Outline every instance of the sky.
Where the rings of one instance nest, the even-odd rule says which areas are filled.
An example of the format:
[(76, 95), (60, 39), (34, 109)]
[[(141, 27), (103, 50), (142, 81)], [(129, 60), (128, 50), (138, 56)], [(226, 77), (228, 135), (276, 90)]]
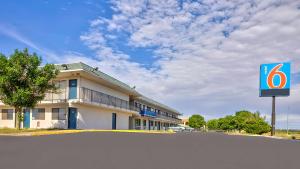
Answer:
[(287, 128), (287, 116), (289, 120), (289, 128), (300, 129), (300, 0), (234, 0), (230, 1), (222, 0), (217, 1), (207, 0), (198, 1), (194, 0), (121, 0), (110, 1), (82, 0), (22, 0), (0, 1), (0, 52), (8, 56), (16, 49), (26, 48), (42, 57), (44, 63), (71, 63), (80, 61), (93, 66), (97, 66), (102, 71), (128, 84), (147, 96), (166, 104), (182, 112), (185, 118), (193, 114), (201, 114), (207, 120), (232, 114), (240, 110), (260, 111), (270, 121), (271, 109), (271, 98), (259, 98), (259, 65), (265, 63), (292, 62), (291, 95), (287, 97), (278, 97), (276, 101), (276, 124), (278, 128)]

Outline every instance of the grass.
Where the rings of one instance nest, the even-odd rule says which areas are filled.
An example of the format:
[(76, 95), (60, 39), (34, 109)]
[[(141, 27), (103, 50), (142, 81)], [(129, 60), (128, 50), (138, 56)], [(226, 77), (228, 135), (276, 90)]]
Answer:
[(67, 134), (75, 133), (90, 132), (107, 132), (126, 133), (139, 133), (158, 134), (171, 134), (175, 132), (168, 131), (144, 130), (77, 130), (59, 129), (23, 129), (19, 130), (12, 128), (0, 128), (0, 135), (4, 135), (21, 136), (37, 136), (48, 135)]
[[(289, 139), (300, 140), (300, 130), (290, 130), (288, 135), (286, 130), (276, 130), (275, 135), (275, 137), (286, 139)], [(238, 135), (255, 136), (259, 136), (261, 135), (247, 133), (245, 132), (241, 132), (241, 133), (237, 131), (231, 131), (227, 132), (224, 132), (230, 135)], [(262, 134), (262, 136), (271, 136), (271, 135), (270, 131), (269, 133)]]
[(300, 131), (298, 130), (290, 130), (288, 134), (287, 135), (287, 131), (285, 130), (276, 130), (275, 135), (275, 136), (284, 138), (289, 139), (295, 139), (300, 140)]

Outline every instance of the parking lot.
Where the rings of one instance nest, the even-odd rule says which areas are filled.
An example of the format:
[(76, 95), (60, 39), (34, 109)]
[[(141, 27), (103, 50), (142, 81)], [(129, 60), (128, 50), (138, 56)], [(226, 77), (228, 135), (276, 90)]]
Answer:
[(33, 137), (24, 137), (0, 136), (0, 169), (52, 169), (56, 168), (75, 169), (95, 169), (99, 168), (104, 169), (196, 169), (200, 168), (209, 169), (300, 169), (300, 164), (299, 160), (300, 152), (300, 142), (288, 140), (280, 140), (260, 137), (230, 136), (218, 133), (188, 133), (166, 134), (118, 133), (98, 133), (83, 133)]

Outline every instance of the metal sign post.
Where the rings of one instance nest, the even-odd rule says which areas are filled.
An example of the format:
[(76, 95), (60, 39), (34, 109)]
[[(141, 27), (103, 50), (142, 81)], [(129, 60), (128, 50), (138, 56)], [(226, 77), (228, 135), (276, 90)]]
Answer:
[(275, 134), (275, 96), (273, 96), (272, 99), (272, 114), (271, 127), (272, 127), (271, 132), (271, 136), (274, 136)]
[(275, 105), (275, 98), (278, 96), (289, 96), (290, 94), (290, 63), (274, 63), (272, 64), (262, 64), (260, 67), (260, 97), (272, 97), (272, 105), (271, 132), (271, 136), (275, 135)]

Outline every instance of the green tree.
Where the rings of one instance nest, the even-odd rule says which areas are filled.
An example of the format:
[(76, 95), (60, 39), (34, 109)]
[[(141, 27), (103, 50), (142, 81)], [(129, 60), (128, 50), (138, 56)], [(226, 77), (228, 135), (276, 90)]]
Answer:
[(261, 118), (257, 119), (254, 119), (247, 121), (244, 129), (247, 133), (257, 134), (261, 134), (269, 132), (271, 130), (271, 126)]
[(218, 119), (214, 119), (207, 121), (207, 126), (209, 130), (218, 130), (219, 128), (219, 124)]
[(222, 131), (223, 130), (229, 131), (237, 129), (237, 124), (235, 118), (235, 116), (230, 115), (228, 116), (223, 117), (225, 118), (220, 118), (218, 122), (219, 123), (219, 127)]
[(27, 48), (22, 51), (16, 50), (9, 58), (0, 53), (0, 99), (3, 103), (11, 106), (15, 108), (16, 117), (15, 122), (17, 128), (20, 129), (20, 123), (23, 117), (22, 114), (22, 108), (27, 107), (31, 108), (35, 107), (38, 102), (44, 99), (46, 93), (50, 91), (55, 91), (56, 89), (55, 85), (51, 83), (51, 79), (56, 78), (58, 71), (53, 64), (47, 64), (41, 68), (40, 66), (42, 62), (40, 57), (38, 57), (35, 53), (29, 54)]
[(195, 128), (195, 129), (199, 129), (205, 125), (206, 123), (203, 116), (196, 114), (197, 115), (192, 115), (189, 119), (189, 126)]
[(242, 110), (244, 111), (240, 111), (236, 112), (235, 116), (236, 124), (236, 129), (240, 132), (245, 128), (246, 124), (247, 121), (252, 119), (255, 118), (256, 118), (254, 114), (248, 111)]

